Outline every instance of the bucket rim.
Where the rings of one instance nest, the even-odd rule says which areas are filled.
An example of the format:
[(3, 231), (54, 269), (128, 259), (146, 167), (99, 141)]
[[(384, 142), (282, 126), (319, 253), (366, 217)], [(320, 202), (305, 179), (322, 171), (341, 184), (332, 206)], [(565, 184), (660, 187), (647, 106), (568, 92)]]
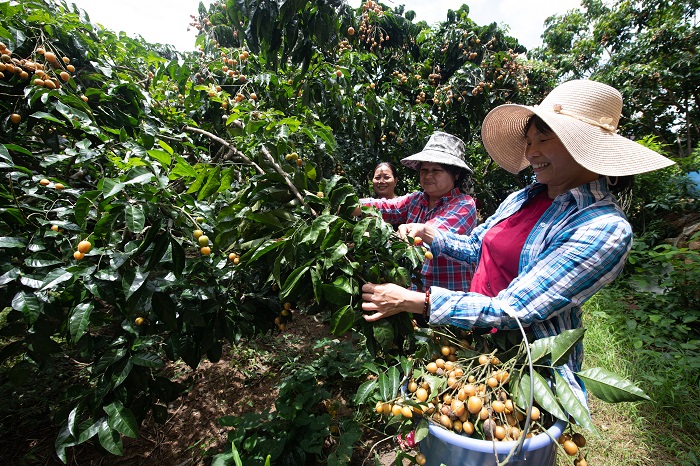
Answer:
[[(431, 423), (428, 427), (430, 434), (447, 443), (469, 450), (486, 453), (493, 453), (494, 449), (494, 442), (487, 440), (477, 439), (457, 434), (442, 427)], [(533, 451), (547, 446), (553, 442), (552, 438), (556, 439), (562, 434), (568, 423), (557, 418), (557, 422), (550, 427), (547, 431), (549, 434), (543, 432), (528, 439), (523, 442), (522, 451)], [(517, 445), (518, 441), (507, 441), (505, 442), (495, 442), (496, 450), (498, 454), (507, 454)]]

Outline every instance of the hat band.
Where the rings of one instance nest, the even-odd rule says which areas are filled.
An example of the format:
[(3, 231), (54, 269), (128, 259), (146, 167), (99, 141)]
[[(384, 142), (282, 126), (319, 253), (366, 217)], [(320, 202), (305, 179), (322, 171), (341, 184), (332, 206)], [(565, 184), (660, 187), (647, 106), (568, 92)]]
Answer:
[(602, 117), (597, 121), (575, 113), (565, 110), (561, 104), (554, 104), (552, 109), (555, 113), (564, 115), (569, 116), (578, 120), (592, 125), (597, 126), (610, 132), (616, 132), (616, 127), (612, 125), (612, 118), (608, 117)]

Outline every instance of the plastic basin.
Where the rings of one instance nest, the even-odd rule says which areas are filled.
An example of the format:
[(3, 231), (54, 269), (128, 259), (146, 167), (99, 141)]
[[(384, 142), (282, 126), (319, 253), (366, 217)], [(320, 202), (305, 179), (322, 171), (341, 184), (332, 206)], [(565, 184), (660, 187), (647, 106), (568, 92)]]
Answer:
[[(429, 433), (419, 444), (421, 452), (427, 457), (426, 466), (497, 466), (497, 461), (494, 452), (494, 442), (471, 438), (466, 436), (460, 435), (436, 425), (429, 424)], [(560, 437), (567, 424), (559, 419), (553, 426), (548, 429), (551, 438), (546, 433), (542, 433), (525, 440), (519, 454), (513, 456), (507, 464), (517, 466), (556, 466), (557, 444), (551, 439)], [(518, 442), (513, 441), (495, 443), (499, 461), (503, 461)]]

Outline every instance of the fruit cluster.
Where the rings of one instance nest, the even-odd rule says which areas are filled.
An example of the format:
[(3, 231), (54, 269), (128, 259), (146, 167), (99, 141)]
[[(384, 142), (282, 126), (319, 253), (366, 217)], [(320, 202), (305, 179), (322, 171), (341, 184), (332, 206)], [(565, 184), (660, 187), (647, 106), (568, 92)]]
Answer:
[(210, 241), (208, 237), (203, 232), (200, 228), (193, 231), (193, 235), (198, 242), (200, 246), (200, 252), (202, 255), (209, 256), (211, 253)]
[(285, 331), (288, 323), (292, 320), (293, 314), (292, 304), (289, 302), (285, 302), (279, 315), (275, 318), (274, 322), (277, 326), (280, 331)]
[[(397, 398), (388, 402), (379, 401), (374, 410), (381, 415), (404, 417), (404, 422), (420, 415), (430, 422), (458, 434), (489, 441), (517, 441), (524, 435), (528, 438), (544, 431), (554, 423), (554, 418), (540, 409), (535, 401), (529, 412), (530, 420), (526, 422), (528, 411), (525, 407), (518, 405), (510, 390), (514, 388), (510, 376), (519, 370), (515, 365), (514, 358), (502, 363), (495, 353), (477, 353), (472, 343), (465, 339), (441, 345), (439, 354), (435, 354), (430, 360), (418, 360), (414, 362), (412, 377), (407, 381)], [(587, 464), (581, 449), (587, 442), (581, 433), (563, 433), (558, 440), (564, 452), (575, 459), (574, 466), (586, 466)]]
[(425, 257), (425, 259), (430, 260), (434, 259), (433, 258), (433, 253), (430, 251), (424, 246), (423, 245), (423, 241), (421, 237), (417, 236), (413, 239), (413, 245), (417, 247), (421, 247), (424, 253)]
[[(361, 42), (364, 42), (367, 49), (373, 52), (377, 52), (382, 50), (385, 43), (389, 41), (390, 37), (388, 33), (380, 28), (371, 24), (370, 12), (379, 17), (384, 16), (384, 11), (382, 7), (379, 3), (372, 0), (368, 0), (362, 5), (363, 11), (361, 18), (361, 23), (359, 27), (359, 37)], [(352, 35), (354, 34), (354, 27)]]
[(297, 152), (292, 152), (285, 155), (285, 160), (289, 161), (290, 163), (294, 163), (299, 167), (303, 166), (303, 159), (299, 156)]
[(76, 250), (73, 255), (74, 259), (78, 260), (78, 261), (82, 260), (85, 256), (85, 254), (91, 250), (92, 246), (91, 242), (87, 240), (82, 240), (84, 241), (80, 241), (78, 245)]
[(33, 59), (15, 57), (13, 53), (4, 43), (0, 42), (0, 79), (5, 78), (7, 72), (8, 76), (15, 75), (22, 80), (27, 80), (33, 77), (33, 84), (37, 86), (44, 87), (51, 89), (57, 89), (61, 87), (61, 82), (69, 82), (75, 70), (74, 65), (70, 64), (70, 57), (64, 56), (59, 58), (54, 52), (47, 51), (42, 47), (37, 47), (34, 52), (38, 56), (43, 56), (43, 61), (37, 57)]

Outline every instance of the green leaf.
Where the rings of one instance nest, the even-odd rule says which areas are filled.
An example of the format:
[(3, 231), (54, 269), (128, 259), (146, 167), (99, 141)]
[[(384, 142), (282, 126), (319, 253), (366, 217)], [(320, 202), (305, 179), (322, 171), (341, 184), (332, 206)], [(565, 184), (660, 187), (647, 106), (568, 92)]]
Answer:
[(0, 237), (0, 249), (18, 248), (22, 248), (22, 249), (27, 247), (28, 241), (26, 238), (14, 237)]
[(61, 428), (55, 441), (54, 446), (55, 451), (60, 460), (67, 465), (66, 448), (71, 447), (78, 443), (70, 433), (67, 424)]
[(156, 237), (147, 265), (144, 269), (144, 272), (148, 272), (158, 265), (163, 257), (166, 253), (171, 242), (170, 240), (171, 238), (167, 232), (163, 232)]
[(561, 405), (568, 414), (573, 417), (576, 423), (584, 428), (596, 433), (596, 428), (592, 421), (589, 411), (586, 408), (579, 400), (571, 387), (563, 377), (556, 370), (554, 371), (555, 379), (556, 395)]
[(48, 273), (44, 279), (42, 286), (40, 291), (44, 291), (55, 288), (60, 284), (73, 278), (73, 274), (69, 272), (62, 268), (57, 268)]
[(581, 372), (576, 373), (583, 381), (588, 391), (598, 398), (609, 403), (630, 402), (647, 400), (651, 400), (643, 391), (624, 378), (603, 368), (597, 367), (587, 369)]
[(167, 155), (168, 153), (171, 157), (174, 153), (174, 151), (172, 147), (163, 140), (161, 139), (158, 140), (158, 145), (159, 145), (166, 151)]
[(295, 269), (287, 278), (280, 293), (280, 300), (286, 300), (290, 296), (298, 294), (298, 289), (303, 283), (302, 278), (310, 268), (308, 265)]
[(202, 200), (207, 198), (216, 193), (221, 185), (221, 170), (219, 167), (215, 167), (215, 168), (209, 171), (208, 177), (206, 183), (203, 187), (199, 192), (197, 196), (197, 200)]
[(394, 338), (394, 330), (390, 322), (386, 318), (381, 320), (373, 324), (373, 335), (382, 349), (386, 351), (393, 346)]
[(547, 337), (536, 340), (530, 344), (530, 351), (533, 364), (536, 363), (550, 354), (551, 344), (554, 337)]
[(124, 211), (126, 227), (133, 233), (140, 233), (144, 229), (145, 225), (145, 215), (142, 206), (138, 205), (130, 204), (126, 206)]
[(101, 191), (88, 191), (81, 195), (76, 201), (74, 208), (75, 223), (84, 228), (86, 220), (91, 209), (97, 208), (94, 201), (101, 193)]
[[(535, 370), (534, 375), (534, 390), (535, 388), (534, 398), (545, 411), (560, 419), (567, 421), (569, 419), (560, 406), (558, 401), (552, 392), (546, 379), (539, 373)], [(527, 380), (527, 392), (523, 389), (524, 393), (527, 393), (529, 400), (529, 380)], [(525, 377), (520, 379), (524, 382)]]
[(110, 212), (106, 212), (101, 215), (94, 228), (93, 233), (98, 236), (106, 235), (110, 234), (113, 230), (113, 224), (115, 219), (115, 215)]
[(127, 300), (137, 291), (141, 288), (148, 278), (148, 274), (143, 274), (139, 267), (134, 269), (129, 269), (125, 274), (123, 280), (122, 286), (125, 296)]
[(121, 401), (117, 400), (103, 407), (104, 411), (109, 415), (108, 424), (111, 428), (116, 429), (120, 434), (133, 438), (138, 438), (138, 423), (134, 415), (128, 408), (124, 407)]
[(359, 405), (365, 402), (372, 394), (375, 390), (378, 383), (377, 379), (373, 379), (365, 382), (358, 388), (355, 394), (354, 401), (355, 405)]
[(378, 380), (380, 392), (380, 396), (383, 401), (393, 400), (397, 396), (400, 386), (400, 372), (394, 365), (385, 372), (379, 375)]
[(126, 186), (125, 184), (116, 179), (105, 178), (102, 182), (102, 192), (104, 197), (107, 198), (113, 196), (123, 190)]
[(553, 337), (550, 348), (552, 362), (552, 366), (558, 366), (566, 364), (571, 353), (574, 349), (577, 343), (583, 339), (585, 331), (584, 327), (579, 329), (566, 330)]
[(112, 376), (112, 389), (115, 389), (121, 385), (126, 379), (131, 372), (134, 365), (131, 360), (126, 360), (124, 363), (122, 368), (117, 372), (116, 370)]
[(62, 120), (56, 117), (51, 114), (41, 111), (38, 111), (30, 115), (30, 117), (38, 119), (42, 119), (65, 126), (65, 121)]
[(76, 430), (77, 444), (83, 443), (90, 439), (99, 433), (99, 428), (101, 421), (99, 420), (91, 423), (92, 419), (87, 419), (78, 426)]
[[(158, 161), (164, 168), (169, 168), (172, 162), (171, 154), (172, 152), (168, 153), (168, 152), (156, 149), (146, 151), (148, 155)], [(158, 140), (159, 144), (163, 141), (159, 141)]]
[(428, 422), (426, 417), (421, 417), (416, 426), (414, 437), (415, 442), (417, 443), (421, 441), (426, 438), (429, 432), (429, 427)]
[(26, 293), (22, 291), (15, 295), (12, 301), (12, 308), (20, 312), (22, 312), (25, 318), (28, 322), (30, 326), (36, 322), (42, 311), (42, 306), (40, 301), (35, 295)]
[(242, 259), (247, 263), (251, 263), (268, 253), (286, 245), (286, 240), (280, 241), (270, 241), (262, 243), (258, 248), (253, 251), (243, 254)]
[(149, 352), (140, 352), (135, 354), (131, 358), (131, 360), (135, 365), (152, 368), (156, 368), (163, 367), (164, 363), (161, 357), (155, 353)]
[(344, 334), (351, 329), (355, 321), (355, 312), (351, 306), (345, 305), (331, 315), (330, 329), (333, 335), (339, 336)]
[(184, 249), (180, 243), (174, 238), (176, 237), (170, 236), (171, 251), (171, 255), (173, 263), (173, 272), (176, 277), (179, 278), (181, 277), (186, 264), (186, 254)]
[(118, 432), (110, 427), (106, 419), (100, 423), (98, 437), (100, 443), (108, 452), (119, 456), (123, 455), (123, 445), (121, 437)]
[[(352, 294), (343, 286), (339, 286), (335, 283), (331, 284), (322, 284), (321, 288), (323, 299), (332, 304), (341, 306), (351, 301)], [(344, 279), (348, 279), (345, 277), (338, 277), (336, 281)]]
[(70, 335), (73, 342), (77, 342), (86, 332), (89, 327), (91, 314), (94, 308), (94, 304), (91, 302), (78, 304), (72, 311), (69, 322)]

